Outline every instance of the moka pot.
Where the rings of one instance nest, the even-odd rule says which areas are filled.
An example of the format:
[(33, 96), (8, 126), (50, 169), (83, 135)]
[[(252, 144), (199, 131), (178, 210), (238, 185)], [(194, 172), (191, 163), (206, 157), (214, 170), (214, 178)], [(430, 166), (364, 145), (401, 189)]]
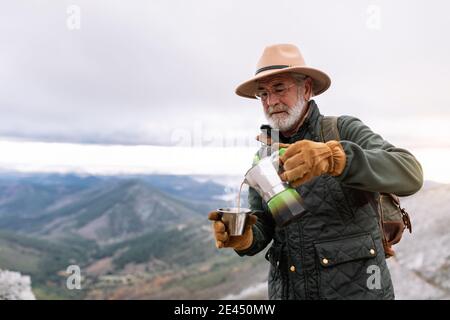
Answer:
[(260, 159), (256, 157), (252, 168), (248, 170), (245, 176), (245, 183), (254, 188), (267, 204), (272, 215), (277, 225), (281, 227), (286, 225), (294, 219), (300, 216), (306, 211), (302, 205), (302, 199), (297, 190), (279, 178), (279, 156), (285, 152), (286, 148), (282, 148), (278, 151), (275, 151), (269, 156)]

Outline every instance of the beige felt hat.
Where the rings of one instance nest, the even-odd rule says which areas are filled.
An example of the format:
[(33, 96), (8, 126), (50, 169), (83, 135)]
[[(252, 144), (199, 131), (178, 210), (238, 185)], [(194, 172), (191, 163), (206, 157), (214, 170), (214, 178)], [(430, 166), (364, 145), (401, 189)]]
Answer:
[(329, 88), (331, 81), (328, 75), (317, 69), (306, 66), (304, 59), (300, 51), (295, 45), (289, 44), (277, 44), (265, 48), (262, 55), (257, 64), (257, 70), (254, 77), (247, 81), (239, 85), (235, 91), (237, 95), (249, 98), (256, 98), (255, 96), (258, 80), (268, 76), (279, 74), (292, 72), (297, 73), (311, 77), (313, 81), (313, 92), (315, 96), (321, 94)]

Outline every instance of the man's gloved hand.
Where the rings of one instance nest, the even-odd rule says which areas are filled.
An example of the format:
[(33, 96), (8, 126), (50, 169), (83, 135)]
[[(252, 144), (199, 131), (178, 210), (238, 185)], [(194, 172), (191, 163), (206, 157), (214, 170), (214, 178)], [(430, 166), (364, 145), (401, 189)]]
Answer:
[(229, 247), (233, 248), (238, 251), (242, 251), (250, 247), (253, 241), (252, 225), (256, 223), (257, 217), (251, 214), (247, 217), (243, 235), (239, 236), (229, 236), (225, 224), (221, 220), (220, 215), (217, 211), (213, 211), (208, 214), (208, 219), (213, 221), (213, 231), (216, 242), (216, 247), (219, 248)]
[(301, 140), (290, 145), (282, 156), (280, 156), (280, 160), (283, 164), (284, 172), (280, 174), (281, 179), (289, 182), (292, 187), (297, 187), (315, 177), (324, 174), (329, 174), (333, 176), (338, 176), (343, 172), (346, 162), (346, 156), (342, 146), (339, 142), (334, 140), (324, 143), (307, 140)]

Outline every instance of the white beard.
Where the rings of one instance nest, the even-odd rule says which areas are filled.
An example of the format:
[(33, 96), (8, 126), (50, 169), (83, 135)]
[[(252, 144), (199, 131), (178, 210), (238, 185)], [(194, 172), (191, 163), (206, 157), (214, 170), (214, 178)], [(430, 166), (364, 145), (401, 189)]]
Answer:
[[(297, 103), (291, 108), (285, 105), (281, 105), (271, 106), (265, 112), (266, 119), (268, 120), (269, 124), (272, 128), (277, 129), (281, 131), (288, 131), (294, 128), (294, 127), (299, 120), (303, 110), (307, 102), (303, 97), (299, 97)], [(270, 114), (275, 111), (284, 111), (287, 113), (274, 114), (272, 115)]]

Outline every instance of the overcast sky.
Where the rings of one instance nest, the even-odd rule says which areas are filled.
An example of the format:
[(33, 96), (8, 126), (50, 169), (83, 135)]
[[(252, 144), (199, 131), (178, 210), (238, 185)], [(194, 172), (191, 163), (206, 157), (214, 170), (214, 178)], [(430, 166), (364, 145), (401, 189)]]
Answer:
[[(449, 122), (450, 47), (448, 39), (450, 28), (448, 1), (238, 1), (88, 1), (11, 1), (2, 3), (0, 28), (0, 137), (18, 137), (44, 141), (173, 145), (179, 143), (181, 134), (201, 135), (204, 143), (215, 143), (227, 135), (246, 141), (244, 136), (253, 135), (264, 120), (259, 102), (234, 96), (235, 87), (253, 75), (258, 57), (267, 44), (293, 42), (300, 47), (308, 64), (324, 70), (332, 79), (331, 89), (316, 99), (322, 113), (335, 115), (344, 114), (356, 115), (385, 137), (398, 144), (449, 145), (450, 131), (445, 125)], [(80, 29), (72, 29), (75, 11), (69, 11), (72, 4), (80, 9)], [(212, 142), (217, 132), (224, 134)]]
[[(252, 160), (245, 161), (258, 148), (254, 138), (265, 119), (259, 102), (234, 95), (235, 86), (253, 76), (257, 61), (265, 46), (277, 43), (294, 43), (301, 49), (307, 63), (328, 73), (332, 80), (331, 89), (315, 98), (322, 113), (330, 115), (354, 114), (392, 143), (400, 147), (434, 151), (427, 164), (431, 169), (436, 161), (447, 159), (435, 148), (450, 148), (450, 82), (449, 5), (447, 1), (382, 1), (378, 0), (314, 1), (201, 1), (163, 0), (157, 1), (22, 1), (2, 2), (0, 17), (0, 138), (3, 154), (0, 158), (0, 168), (30, 170), (37, 167), (53, 170), (78, 159), (74, 166), (114, 168), (129, 163), (129, 170), (139, 171), (140, 161), (151, 154), (154, 160), (146, 171), (195, 173), (202, 172), (242, 172)], [(242, 158), (220, 159), (231, 166), (212, 169), (207, 167), (220, 156), (216, 148), (236, 147), (227, 154), (239, 153)], [(146, 156), (133, 149), (105, 149), (97, 145), (148, 145)], [(110, 150), (130, 156), (109, 164)], [(158, 157), (166, 152), (151, 146), (181, 147), (170, 151), (171, 159)], [(26, 141), (54, 143), (62, 144), (30, 144)], [(84, 150), (79, 143), (94, 146)], [(184, 158), (186, 166), (179, 165)]]

